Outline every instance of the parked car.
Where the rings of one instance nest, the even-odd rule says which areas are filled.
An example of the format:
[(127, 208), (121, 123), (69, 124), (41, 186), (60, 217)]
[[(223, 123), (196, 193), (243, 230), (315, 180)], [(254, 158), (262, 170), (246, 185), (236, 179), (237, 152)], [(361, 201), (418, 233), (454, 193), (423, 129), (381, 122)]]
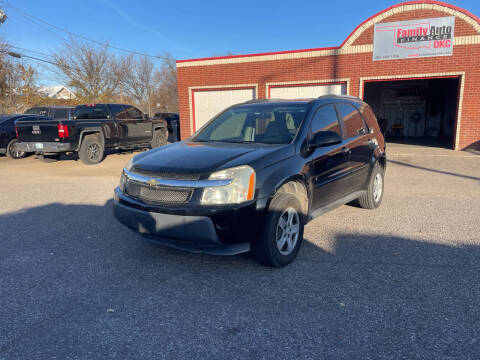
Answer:
[(313, 100), (284, 101), (258, 100), (232, 106), (210, 121), (190, 139), (137, 155), (126, 165), (122, 173), (119, 186), (114, 190), (114, 216), (123, 224), (160, 243), (187, 250), (215, 254), (235, 254), (253, 250), (260, 261), (268, 265), (279, 267), (287, 264), (295, 258), (302, 242), (304, 226), (308, 221), (336, 207), (356, 200), (361, 207), (371, 209), (378, 207), (382, 201), (386, 158), (384, 140), (373, 112), (369, 106), (357, 98), (345, 96), (324, 96)]
[(17, 150), (17, 144), (18, 140), (16, 136), (15, 125), (16, 120), (20, 119), (31, 118), (31, 115), (17, 114), (11, 115), (0, 115), (0, 154), (5, 154), (9, 157), (13, 159), (20, 159), (26, 156), (26, 152)]
[(28, 109), (24, 114), (33, 114), (40, 115), (56, 119), (67, 120), (71, 120), (73, 117), (73, 112), (75, 107), (71, 106), (38, 106)]
[(153, 118), (156, 119), (163, 119), (166, 121), (169, 134), (169, 136), (168, 141), (173, 142), (179, 141), (180, 139), (180, 123), (179, 114), (177, 113), (160, 113), (160, 112), (155, 114)]
[(96, 164), (103, 160), (106, 149), (132, 149), (146, 147), (158, 147), (167, 143), (167, 127), (164, 120), (152, 120), (135, 107), (131, 105), (115, 104), (88, 104), (75, 107), (72, 120), (25, 120), (17, 121), (18, 143), (16, 147), (22, 151), (31, 151), (44, 155), (58, 155), (62, 153), (78, 153), (79, 158), (86, 164)]

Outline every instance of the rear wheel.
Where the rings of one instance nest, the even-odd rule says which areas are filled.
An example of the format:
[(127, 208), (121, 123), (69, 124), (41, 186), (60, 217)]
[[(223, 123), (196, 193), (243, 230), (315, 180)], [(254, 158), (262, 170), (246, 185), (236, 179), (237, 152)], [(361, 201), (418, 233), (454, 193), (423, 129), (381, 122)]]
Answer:
[(294, 195), (287, 193), (277, 193), (273, 199), (269, 207), (263, 236), (254, 243), (254, 252), (259, 261), (269, 266), (280, 267), (284, 266), (291, 262), (296, 256), (300, 248), (303, 239), (304, 223), (301, 204), (298, 198)]
[(376, 164), (373, 169), (371, 175), (366, 194), (362, 196), (358, 199), (358, 203), (362, 208), (369, 209), (374, 209), (380, 206), (383, 198), (384, 188), (384, 172), (382, 166)]
[(98, 135), (93, 134), (85, 136), (78, 152), (78, 155), (81, 161), (86, 164), (89, 165), (97, 164), (103, 160), (104, 156), (104, 148), (103, 143)]
[(153, 136), (151, 144), (151, 149), (156, 148), (167, 144), (167, 136), (166, 132), (161, 129), (157, 129), (159, 130), (155, 130)]
[(26, 152), (20, 151), (17, 149), (16, 144), (18, 143), (18, 139), (15, 138), (10, 141), (7, 146), (6, 153), (7, 156), (12, 159), (20, 159), (25, 157), (26, 156)]

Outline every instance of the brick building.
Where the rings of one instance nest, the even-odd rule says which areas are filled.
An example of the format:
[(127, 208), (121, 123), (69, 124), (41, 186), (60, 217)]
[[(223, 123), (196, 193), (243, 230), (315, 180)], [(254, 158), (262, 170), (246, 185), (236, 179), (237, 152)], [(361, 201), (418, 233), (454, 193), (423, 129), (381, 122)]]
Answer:
[[(480, 19), (467, 11), (449, 4), (433, 1), (413, 1), (399, 4), (384, 10), (361, 23), (338, 48), (322, 48), (177, 61), (179, 102), (182, 138), (188, 137), (212, 117), (230, 105), (254, 98), (309, 98), (327, 94), (347, 94), (358, 96), (368, 102), (377, 114), (381, 126), (388, 136), (406, 138), (422, 143), (436, 144), (460, 150), (470, 147), (480, 148)], [(450, 22), (451, 26), (440, 25), (442, 21)]]

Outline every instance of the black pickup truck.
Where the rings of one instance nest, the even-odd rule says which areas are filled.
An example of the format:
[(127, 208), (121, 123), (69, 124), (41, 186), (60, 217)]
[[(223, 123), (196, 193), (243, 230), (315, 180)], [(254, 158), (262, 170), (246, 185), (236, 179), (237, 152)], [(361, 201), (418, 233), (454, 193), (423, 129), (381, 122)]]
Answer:
[(64, 153), (78, 153), (79, 158), (86, 164), (97, 164), (103, 160), (106, 149), (132, 149), (146, 147), (158, 147), (167, 143), (168, 132), (165, 120), (161, 119), (151, 119), (133, 106), (121, 104), (89, 104), (77, 106), (74, 110), (72, 120), (46, 119), (32, 119), (17, 121), (16, 126), (18, 137), (17, 149), (21, 151), (32, 152), (43, 155), (54, 156)]

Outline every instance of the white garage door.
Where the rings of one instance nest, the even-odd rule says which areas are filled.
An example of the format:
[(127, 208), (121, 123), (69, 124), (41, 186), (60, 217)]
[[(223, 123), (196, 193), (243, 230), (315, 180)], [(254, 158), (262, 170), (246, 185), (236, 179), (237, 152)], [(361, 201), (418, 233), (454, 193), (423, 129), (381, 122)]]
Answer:
[(290, 99), (303, 98), (316, 98), (323, 95), (331, 95), (329, 94), (339, 95), (346, 94), (346, 88), (345, 84), (332, 84), (328, 85), (289, 86), (281, 87), (270, 87), (270, 98)]
[(195, 126), (194, 131), (197, 130), (213, 117), (228, 107), (232, 105), (250, 100), (255, 98), (255, 89), (235, 89), (233, 90), (227, 90), (201, 91), (195, 90), (193, 96), (194, 106)]

